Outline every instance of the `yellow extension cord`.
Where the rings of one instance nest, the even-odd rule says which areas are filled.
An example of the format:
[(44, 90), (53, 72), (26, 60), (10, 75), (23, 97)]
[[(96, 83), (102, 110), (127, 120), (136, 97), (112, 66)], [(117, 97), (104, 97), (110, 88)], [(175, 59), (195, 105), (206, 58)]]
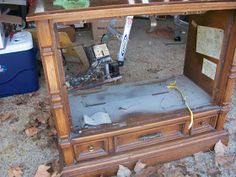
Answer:
[(193, 113), (189, 105), (188, 104), (187, 99), (183, 92), (178, 88), (176, 84), (176, 80), (172, 82), (166, 87), (170, 89), (175, 89), (180, 93), (185, 104), (188, 109), (189, 113), (190, 113), (190, 117), (191, 121), (189, 126), (188, 129), (191, 129), (193, 125), (193, 120), (194, 118)]

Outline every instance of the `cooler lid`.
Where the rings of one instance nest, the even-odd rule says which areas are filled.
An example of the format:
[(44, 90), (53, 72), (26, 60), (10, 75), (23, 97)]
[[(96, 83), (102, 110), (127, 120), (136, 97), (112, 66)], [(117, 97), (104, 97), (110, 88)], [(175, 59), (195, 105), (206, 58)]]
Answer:
[(0, 55), (3, 54), (11, 53), (15, 52), (19, 52), (29, 50), (33, 48), (33, 42), (31, 33), (26, 31), (22, 31), (22, 32), (15, 33), (12, 39), (8, 38), (7, 41), (6, 47), (4, 49), (0, 49)]

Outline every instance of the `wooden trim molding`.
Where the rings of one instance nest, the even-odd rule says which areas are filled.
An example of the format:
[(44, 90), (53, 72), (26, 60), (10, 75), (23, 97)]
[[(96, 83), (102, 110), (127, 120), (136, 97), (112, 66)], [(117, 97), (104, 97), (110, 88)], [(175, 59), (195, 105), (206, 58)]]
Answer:
[(77, 10), (56, 10), (50, 13), (50, 11), (45, 13), (32, 13), (27, 17), (27, 21), (31, 21), (46, 20), (52, 19), (56, 22), (66, 22), (80, 20), (89, 20), (93, 19), (106, 18), (122, 16), (136, 15), (151, 14), (186, 14), (184, 15), (195, 13), (200, 13), (205, 11), (214, 10), (223, 10), (236, 9), (236, 2), (232, 1), (233, 2), (217, 2), (211, 3), (213, 2), (191, 3), (172, 3), (168, 4), (162, 3), (156, 3), (136, 5), (129, 5), (115, 6), (115, 5), (107, 7), (95, 8), (89, 8)]
[(133, 168), (136, 162), (139, 160), (149, 165), (164, 162), (169, 160), (173, 160), (178, 159), (187, 155), (191, 155), (194, 153), (201, 151), (208, 150), (214, 147), (214, 146), (220, 139), (224, 143), (228, 143), (228, 133), (225, 131), (217, 131), (219, 132), (214, 132), (206, 134), (199, 136), (193, 136), (186, 139), (182, 139), (177, 141), (167, 143), (157, 146), (153, 146), (149, 148), (140, 149), (135, 151), (131, 151), (127, 153), (123, 153), (118, 155), (101, 159), (88, 161), (88, 162), (79, 163), (73, 166), (63, 168), (63, 177), (94, 177), (99, 176), (102, 174), (106, 174), (106, 176), (110, 176), (114, 174), (117, 170), (120, 164)]
[(37, 27), (37, 36), (38, 36), (41, 55), (44, 70), (46, 77), (46, 79), (49, 95), (50, 93), (51, 105), (53, 109), (53, 112), (55, 123), (59, 138), (68, 138), (70, 134), (69, 117), (68, 115), (69, 111), (67, 110), (65, 105), (67, 104), (65, 97), (66, 94), (63, 85), (63, 80), (64, 76), (61, 75), (61, 68), (59, 63), (63, 61), (58, 59), (58, 57), (56, 45), (55, 34), (54, 30), (50, 21), (40, 21), (36, 23)]

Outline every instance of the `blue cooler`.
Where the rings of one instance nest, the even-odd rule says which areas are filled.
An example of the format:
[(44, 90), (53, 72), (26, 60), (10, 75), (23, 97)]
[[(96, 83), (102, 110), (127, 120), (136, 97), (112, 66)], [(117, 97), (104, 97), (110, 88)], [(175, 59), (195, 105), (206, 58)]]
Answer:
[(36, 66), (36, 51), (33, 45), (32, 37), (30, 32), (22, 31), (24, 32), (19, 32), (14, 35), (12, 39), (8, 39), (5, 49), (0, 49), (0, 97), (10, 96), (16, 94), (20, 94), (32, 92), (38, 90), (39, 86), (37, 73)]

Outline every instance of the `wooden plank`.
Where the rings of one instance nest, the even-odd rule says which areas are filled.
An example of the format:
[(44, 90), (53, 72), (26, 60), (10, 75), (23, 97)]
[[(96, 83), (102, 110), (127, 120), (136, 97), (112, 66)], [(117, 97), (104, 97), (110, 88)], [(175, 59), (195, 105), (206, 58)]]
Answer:
[(226, 131), (219, 131), (196, 136), (191, 136), (191, 137), (170, 142), (148, 148), (144, 148), (137, 150), (130, 151), (125, 153), (118, 154), (114, 156), (109, 156), (105, 158), (91, 160), (86, 162), (82, 162), (70, 167), (65, 167), (63, 170), (63, 176), (70, 177), (96, 177), (101, 175), (108, 176), (114, 176), (118, 169), (118, 165), (122, 164), (132, 169), (139, 159), (144, 163), (150, 165), (155, 165), (155, 164), (178, 159), (182, 157), (189, 156), (200, 151), (206, 151), (214, 147), (215, 144), (221, 139), (223, 143), (227, 143), (228, 139), (228, 135)]
[(171, 0), (167, 2), (163, 0), (154, 0), (148, 3), (144, 3), (141, 1), (137, 1), (133, 4), (131, 4), (126, 0), (119, 1), (121, 0), (108, 1), (110, 0), (93, 0), (89, 8), (65, 9), (57, 6), (53, 6), (52, 0), (47, 1), (43, 0), (41, 1), (37, 1), (36, 3), (30, 11), (27, 20), (30, 21), (40, 20), (47, 19), (53, 19), (58, 22), (62, 22), (75, 21), (79, 19), (84, 20), (113, 17), (133, 15), (152, 14), (169, 14), (182, 13), (186, 14), (194, 12), (199, 14), (199, 11), (217, 10), (232, 9), (236, 9), (236, 2), (232, 0), (223, 1), (221, 0), (203, 1), (197, 0), (193, 1), (175, 0)]
[(77, 46), (73, 47), (73, 48), (76, 52), (82, 65), (84, 65), (81, 67), (81, 71), (82, 73), (86, 71), (87, 71), (87, 70), (89, 67), (90, 66), (89, 61), (85, 52), (82, 46)]

